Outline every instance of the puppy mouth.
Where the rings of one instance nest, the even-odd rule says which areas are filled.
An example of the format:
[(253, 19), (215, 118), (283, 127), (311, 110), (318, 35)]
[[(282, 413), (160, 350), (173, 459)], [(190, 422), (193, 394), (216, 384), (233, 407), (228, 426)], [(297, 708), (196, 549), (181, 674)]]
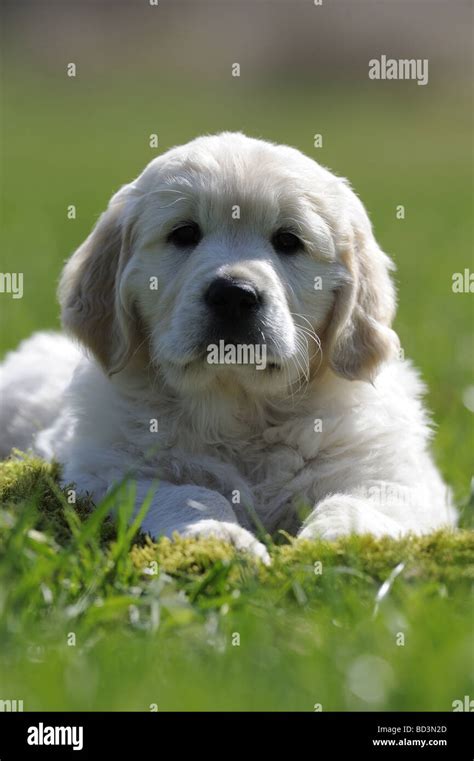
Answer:
[[(182, 372), (189, 372), (201, 368), (206, 369), (209, 365), (206, 355), (183, 361), (176, 360), (167, 362), (176, 369)], [(228, 369), (236, 368), (241, 369), (246, 369), (255, 370), (255, 363), (244, 364), (234, 363), (229, 363), (227, 364), (218, 364), (213, 366), (218, 369), (224, 367)], [(282, 370), (282, 364), (275, 360), (267, 361), (266, 367), (262, 369), (268, 372), (277, 372)]]
[(206, 378), (220, 377), (224, 379), (236, 378), (254, 378), (257, 383), (259, 378), (264, 376), (268, 378), (275, 377), (286, 368), (286, 356), (280, 354), (277, 338), (263, 326), (258, 325), (244, 326), (234, 326), (225, 330), (218, 324), (206, 326), (199, 336), (181, 346), (175, 341), (170, 351), (157, 358), (159, 363), (164, 361), (173, 373), (187, 377), (191, 382), (193, 375), (200, 382)]

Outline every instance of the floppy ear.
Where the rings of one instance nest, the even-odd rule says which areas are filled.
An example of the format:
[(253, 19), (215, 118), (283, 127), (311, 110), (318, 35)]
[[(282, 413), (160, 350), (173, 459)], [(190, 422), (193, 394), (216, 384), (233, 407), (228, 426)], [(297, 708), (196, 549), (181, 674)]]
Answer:
[(367, 226), (355, 227), (352, 239), (343, 249), (341, 257), (348, 273), (348, 280), (337, 292), (334, 310), (326, 338), (330, 365), (337, 374), (347, 379), (372, 381), (380, 364), (394, 355), (399, 347), (399, 340), (394, 331), (390, 329), (396, 306), (395, 290), (389, 275), (390, 269), (394, 269), (393, 263), (380, 249), (374, 238), (367, 219)]
[(125, 308), (120, 299), (119, 280), (124, 267), (130, 256), (131, 226), (124, 224), (124, 205), (128, 188), (124, 188), (113, 197), (106, 212), (102, 214), (93, 231), (66, 264), (61, 277), (58, 293), (62, 310), (61, 315), (64, 328), (92, 352), (109, 374), (117, 372), (126, 365), (136, 345), (138, 326), (133, 314)]

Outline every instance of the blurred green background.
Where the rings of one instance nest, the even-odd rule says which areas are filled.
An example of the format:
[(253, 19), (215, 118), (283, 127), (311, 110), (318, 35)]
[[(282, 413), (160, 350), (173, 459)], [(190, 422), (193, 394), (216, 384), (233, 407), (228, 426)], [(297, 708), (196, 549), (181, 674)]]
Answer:
[[(1, 272), (24, 272), (24, 297), (20, 301), (1, 293), (0, 352), (8, 351), (36, 330), (59, 327), (55, 288), (63, 262), (89, 232), (114, 190), (137, 175), (154, 155), (203, 133), (233, 130), (293, 145), (351, 181), (369, 211), (379, 242), (396, 263), (399, 309), (395, 324), (405, 353), (419, 367), (428, 385), (428, 400), (437, 428), (434, 444), (436, 459), (461, 504), (467, 500), (472, 472), (474, 391), (473, 366), (474, 295), (452, 293), (452, 273), (474, 270), (472, 206), (472, 101), (466, 80), (473, 65), (468, 39), (470, 9), (463, 2), (340, 2), (315, 8), (311, 2), (165, 2), (152, 9), (147, 2), (8, 2), (4, 4), (2, 84)], [(383, 639), (388, 618), (375, 626), (357, 621), (370, 610), (342, 594), (331, 609), (332, 592), (329, 586), (323, 612), (314, 600), (304, 612), (292, 610), (293, 625), (269, 624), (276, 609), (259, 614), (258, 591), (250, 584), (235, 624), (261, 651), (248, 651), (238, 662), (209, 655), (206, 645), (221, 598), (203, 606), (205, 627), (194, 625), (182, 635), (164, 634), (165, 670), (160, 673), (168, 707), (305, 707), (318, 700), (313, 685), (318, 672), (327, 707), (443, 708), (446, 695), (463, 689), (469, 627), (463, 594), (450, 608), (442, 583), (432, 583), (418, 596), (408, 588), (390, 626), (401, 616), (409, 618), (415, 638), (414, 649), (391, 664), (396, 673), (390, 700), (362, 702), (344, 687), (346, 662), (375, 652), (385, 658)], [(138, 707), (153, 701), (155, 642), (136, 645), (127, 633), (118, 641), (98, 639), (98, 648), (66, 668), (67, 652), (31, 670), (32, 658), (12, 660), (7, 685), (30, 683), (32, 705), (59, 707), (67, 690), (69, 707), (83, 707), (94, 694), (94, 707)], [(367, 60), (381, 56), (429, 58), (430, 82), (424, 87), (413, 81), (368, 81)], [(317, 646), (309, 661), (298, 657), (312, 642)], [(67, 63), (76, 62), (77, 77), (67, 78)], [(151, 133), (158, 133), (159, 149), (148, 147)], [(241, 63), (241, 77), (231, 77), (232, 63)], [(68, 205), (77, 207), (77, 219), (67, 220)], [(322, 134), (323, 148), (314, 148), (314, 134)], [(49, 693), (42, 683), (49, 675), (55, 686)], [(397, 206), (405, 206), (405, 219), (396, 219)], [(123, 682), (118, 675), (115, 653), (119, 651)], [(227, 679), (233, 680), (234, 692), (226, 694)], [(272, 681), (272, 668), (280, 672), (277, 682)], [(343, 631), (338, 635), (338, 604)], [(43, 648), (52, 645), (43, 631)], [(450, 673), (450, 690), (442, 681)]]

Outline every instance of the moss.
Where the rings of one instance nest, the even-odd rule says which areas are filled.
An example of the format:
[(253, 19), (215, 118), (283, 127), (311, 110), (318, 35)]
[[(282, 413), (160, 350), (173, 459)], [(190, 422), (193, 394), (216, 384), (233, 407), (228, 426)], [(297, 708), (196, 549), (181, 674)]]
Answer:
[[(456, 532), (440, 532), (422, 537), (409, 537), (399, 540), (387, 538), (379, 539), (369, 536), (343, 538), (333, 543), (321, 541), (296, 542), (287, 546), (271, 548), (272, 565), (268, 568), (259, 564), (246, 563), (244, 575), (235, 573), (230, 576), (237, 587), (241, 581), (247, 582), (250, 574), (269, 588), (282, 588), (297, 581), (314, 585), (314, 564), (320, 561), (325, 571), (332, 569), (337, 573), (346, 570), (350, 576), (339, 575), (339, 585), (360, 584), (361, 578), (379, 585), (388, 577), (399, 563), (404, 563), (403, 578), (408, 584), (422, 583), (442, 584), (448, 586), (460, 583), (470, 584), (474, 578), (474, 532), (464, 530)], [(237, 561), (241, 562), (231, 546), (215, 539), (184, 539), (177, 536), (174, 542), (164, 538), (155, 544), (148, 538), (145, 547), (132, 547), (131, 556), (136, 567), (141, 569), (154, 560), (165, 573), (178, 577), (205, 574), (215, 563)]]
[[(300, 573), (305, 576), (318, 560), (327, 568), (349, 568), (378, 582), (384, 580), (401, 561), (405, 564), (403, 574), (406, 581), (429, 581), (447, 584), (460, 580), (468, 581), (474, 579), (474, 532), (467, 530), (453, 531), (440, 531), (424, 537), (410, 536), (397, 541), (388, 538), (376, 539), (370, 536), (355, 536), (343, 538), (333, 543), (315, 541), (293, 542), (289, 536), (287, 545), (273, 545), (270, 549), (273, 561), (270, 568), (247, 562), (238, 556), (231, 545), (213, 538), (199, 539), (182, 538), (176, 535), (174, 541), (164, 538), (156, 543), (138, 533), (130, 552), (131, 559), (136, 569), (142, 569), (154, 560), (168, 575), (200, 577), (217, 564), (235, 565), (230, 577), (237, 583), (243, 569), (271, 586), (282, 584)], [(59, 543), (66, 543), (72, 534), (66, 515), (68, 487), (61, 489), (58, 484), (60, 466), (16, 452), (14, 456), (0, 464), (0, 502), (4, 507), (15, 510), (26, 509), (33, 503), (38, 511), (36, 526), (39, 530), (50, 531)], [(72, 507), (82, 522), (89, 516), (94, 507), (91, 499), (86, 496), (78, 499)], [(114, 522), (108, 517), (100, 528), (100, 541), (105, 544), (115, 538)]]
[(28, 499), (37, 494), (46, 509), (50, 507), (51, 497), (50, 481), (57, 481), (59, 474), (59, 466), (55, 464), (49, 464), (36, 457), (29, 457), (16, 450), (11, 457), (1, 463), (0, 468), (0, 503), (18, 502)]
[[(37, 457), (30, 456), (15, 450), (11, 457), (0, 463), (0, 506), (17, 511), (23, 509), (34, 509), (38, 511), (38, 516), (34, 526), (41, 531), (50, 531), (59, 544), (65, 543), (71, 536), (70, 524), (66, 516), (67, 509), (71, 507), (81, 522), (85, 520), (94, 509), (94, 504), (89, 495), (78, 497), (73, 505), (69, 503), (71, 486), (59, 487), (60, 467), (57, 463), (48, 463)], [(115, 533), (112, 520), (107, 518), (102, 527), (101, 540), (107, 542), (114, 538)]]
[(384, 580), (399, 563), (403, 562), (409, 576), (446, 582), (455, 578), (474, 579), (474, 532), (467, 530), (441, 531), (420, 537), (409, 536), (396, 540), (385, 537), (380, 539), (370, 536), (354, 536), (342, 538), (332, 544), (321, 541), (299, 542), (279, 548), (276, 554), (276, 566), (280, 568), (289, 565), (313, 565), (317, 560), (330, 566), (336, 565), (355, 568), (361, 572), (369, 574), (375, 579)]
[(131, 556), (135, 566), (140, 569), (148, 565), (155, 560), (165, 572), (171, 574), (189, 574), (198, 575), (206, 572), (218, 562), (229, 563), (236, 558), (235, 550), (231, 545), (211, 537), (202, 539), (186, 538), (175, 535), (174, 541), (164, 537), (155, 543), (148, 537), (144, 546), (135, 545), (131, 550)]

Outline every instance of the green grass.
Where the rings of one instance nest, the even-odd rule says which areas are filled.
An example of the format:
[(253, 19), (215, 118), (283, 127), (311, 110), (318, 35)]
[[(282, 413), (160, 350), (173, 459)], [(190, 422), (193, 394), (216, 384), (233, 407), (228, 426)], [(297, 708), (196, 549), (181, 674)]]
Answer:
[[(56, 484), (57, 470), (36, 461), (5, 462), (0, 472), (0, 699), (24, 699), (25, 709), (147, 709), (154, 703), (162, 710), (250, 709), (287, 710), (341, 709), (450, 710), (452, 701), (473, 693), (471, 595), (474, 552), (469, 501), (474, 444), (471, 413), (463, 404), (463, 392), (472, 382), (472, 295), (451, 293), (452, 273), (472, 266), (471, 165), (468, 159), (472, 125), (463, 92), (378, 85), (322, 88), (292, 83), (256, 85), (165, 82), (158, 71), (136, 78), (94, 73), (93, 87), (85, 69), (76, 82), (67, 81), (62, 73), (25, 70), (20, 60), (8, 54), (4, 97), (1, 272), (24, 272), (25, 294), (21, 301), (2, 295), (1, 353), (13, 348), (34, 330), (58, 326), (55, 286), (63, 261), (86, 236), (115, 188), (134, 177), (154, 154), (147, 144), (149, 133), (158, 132), (161, 150), (205, 132), (234, 129), (294, 145), (351, 180), (369, 210), (379, 241), (396, 262), (400, 304), (396, 325), (406, 356), (413, 358), (427, 382), (436, 428), (435, 455), (463, 510), (461, 532), (395, 542), (352, 537), (336, 543), (286, 544), (271, 547), (272, 567), (259, 568), (216, 541), (164, 540), (154, 546), (126, 528), (134, 487), (126, 487), (94, 512), (88, 500), (71, 507)], [(113, 503), (121, 516), (117, 526), (105, 515)], [(323, 133), (324, 148), (313, 149), (313, 134)], [(77, 220), (66, 220), (67, 205), (77, 205)], [(396, 220), (395, 208), (404, 204), (406, 220)], [(77, 645), (67, 645), (72, 633)], [(231, 644), (238, 633), (240, 646)]]
[[(163, 539), (155, 545), (127, 524), (134, 501), (133, 484), (125, 484), (105, 503), (93, 510), (86, 499), (73, 507), (57, 484), (58, 469), (33, 459), (9, 460), (0, 467), (0, 655), (1, 699), (23, 699), (25, 710), (149, 710), (155, 703), (160, 710), (313, 710), (320, 704), (323, 710), (451, 710), (452, 702), (472, 692), (472, 621), (468, 608), (474, 573), (474, 534), (466, 530), (398, 541), (353, 536), (335, 543), (317, 542), (270, 544), (272, 564), (268, 569), (234, 553), (230, 546), (215, 540)], [(119, 511), (115, 523), (106, 515), (113, 506)]]

